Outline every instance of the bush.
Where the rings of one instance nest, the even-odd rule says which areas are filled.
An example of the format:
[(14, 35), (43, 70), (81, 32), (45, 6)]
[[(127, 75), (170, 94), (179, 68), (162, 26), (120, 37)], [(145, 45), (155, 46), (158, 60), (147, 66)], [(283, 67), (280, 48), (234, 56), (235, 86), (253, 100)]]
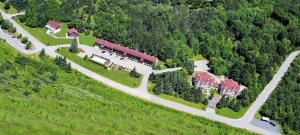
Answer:
[(23, 23), (26, 21), (26, 16), (25, 15), (21, 15), (20, 17), (19, 15), (19, 20), (22, 24)]
[(29, 40), (29, 42), (27, 42), (26, 46), (26, 50), (28, 50), (32, 48), (32, 44)]
[(16, 31), (16, 28), (12, 26), (8, 29), (8, 32), (13, 33), (17, 32)]
[(5, 10), (9, 10), (10, 8), (10, 3), (8, 2), (6, 2), (4, 8)]
[(17, 37), (17, 39), (21, 39), (22, 38), (22, 34), (19, 34)]
[(129, 74), (131, 77), (138, 78), (140, 77), (140, 74), (136, 72), (136, 71), (135, 67)]
[(88, 60), (88, 55), (85, 55), (83, 59), (84, 60)]
[(1, 25), (1, 28), (5, 30), (8, 30), (11, 26), (10, 22), (8, 20), (4, 20)]
[(88, 30), (86, 30), (85, 33), (85, 35), (90, 35), (90, 31)]
[(24, 45), (25, 44), (28, 42), (28, 38), (27, 37), (23, 37), (21, 41)]

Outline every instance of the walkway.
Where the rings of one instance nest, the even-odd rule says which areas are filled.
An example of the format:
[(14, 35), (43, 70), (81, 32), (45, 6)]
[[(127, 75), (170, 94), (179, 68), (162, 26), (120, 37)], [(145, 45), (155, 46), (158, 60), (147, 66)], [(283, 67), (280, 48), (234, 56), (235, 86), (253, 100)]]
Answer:
[[(144, 73), (141, 85), (137, 88), (130, 88), (128, 87), (108, 79), (93, 72), (71, 61), (72, 67), (80, 72), (85, 75), (89, 77), (99, 81), (109, 86), (117, 89), (123, 92), (136, 97), (158, 104), (180, 111), (207, 118), (216, 121), (224, 123), (234, 127), (247, 129), (251, 131), (269, 135), (273, 135), (278, 134), (260, 127), (256, 127), (250, 123), (255, 113), (263, 104), (275, 88), (284, 74), (287, 70), (291, 63), (300, 52), (296, 51), (289, 55), (278, 71), (274, 76), (272, 80), (265, 88), (254, 103), (251, 106), (247, 112), (242, 118), (238, 119), (232, 119), (225, 117), (212, 113), (200, 110), (175, 102), (171, 101), (152, 95), (147, 92), (148, 80), (149, 76), (153, 71), (151, 70)], [(12, 19), (3, 12), (1, 12), (5, 18), (10, 20), (14, 25), (17, 29), (18, 32), (23, 34), (23, 35), (28, 37), (31, 42), (35, 45), (36, 51), (40, 50), (43, 48), (45, 48), (47, 54), (53, 58), (60, 54), (55, 53), (56, 46), (48, 47), (40, 42), (26, 31), (18, 24)], [(17, 48), (20, 51), (29, 53), (23, 48)], [(12, 37), (3, 36), (1, 33), (0, 37), (8, 39)], [(16, 48), (13, 44), (12, 46)]]

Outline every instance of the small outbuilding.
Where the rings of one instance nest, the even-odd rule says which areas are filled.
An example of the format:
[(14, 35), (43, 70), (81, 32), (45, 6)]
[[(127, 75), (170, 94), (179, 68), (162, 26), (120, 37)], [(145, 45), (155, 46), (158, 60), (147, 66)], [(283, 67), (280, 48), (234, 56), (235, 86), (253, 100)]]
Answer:
[(68, 34), (69, 37), (73, 37), (74, 38), (79, 37), (79, 33), (77, 29), (73, 28), (72, 28), (70, 29), (69, 29), (67, 34)]
[(108, 67), (112, 65), (112, 62), (108, 59), (98, 55), (94, 54), (93, 54), (91, 58), (91, 60), (100, 64), (104, 66)]

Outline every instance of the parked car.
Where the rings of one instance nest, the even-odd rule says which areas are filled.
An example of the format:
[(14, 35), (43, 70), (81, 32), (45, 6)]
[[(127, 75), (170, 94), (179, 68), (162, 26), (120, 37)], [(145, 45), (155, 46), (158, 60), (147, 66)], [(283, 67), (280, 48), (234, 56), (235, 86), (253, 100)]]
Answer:
[(276, 123), (272, 121), (268, 122), (273, 126), (275, 127), (276, 125)]
[(268, 117), (261, 117), (261, 121), (270, 122), (270, 118)]

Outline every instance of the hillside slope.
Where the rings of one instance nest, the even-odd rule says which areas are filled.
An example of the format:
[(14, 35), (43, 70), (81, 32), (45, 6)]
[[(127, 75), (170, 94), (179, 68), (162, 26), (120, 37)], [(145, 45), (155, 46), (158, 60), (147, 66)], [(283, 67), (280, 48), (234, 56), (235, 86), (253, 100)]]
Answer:
[(53, 60), (47, 59), (42, 60), (35, 56), (25, 57), (21, 55), (4, 43), (0, 41), (0, 82), (0, 124), (1, 134), (98, 134), (192, 134), (252, 134), (246, 131), (234, 128), (215, 122), (155, 105), (120, 93), (80, 74), (75, 71), (68, 73), (60, 69), (54, 64)]

